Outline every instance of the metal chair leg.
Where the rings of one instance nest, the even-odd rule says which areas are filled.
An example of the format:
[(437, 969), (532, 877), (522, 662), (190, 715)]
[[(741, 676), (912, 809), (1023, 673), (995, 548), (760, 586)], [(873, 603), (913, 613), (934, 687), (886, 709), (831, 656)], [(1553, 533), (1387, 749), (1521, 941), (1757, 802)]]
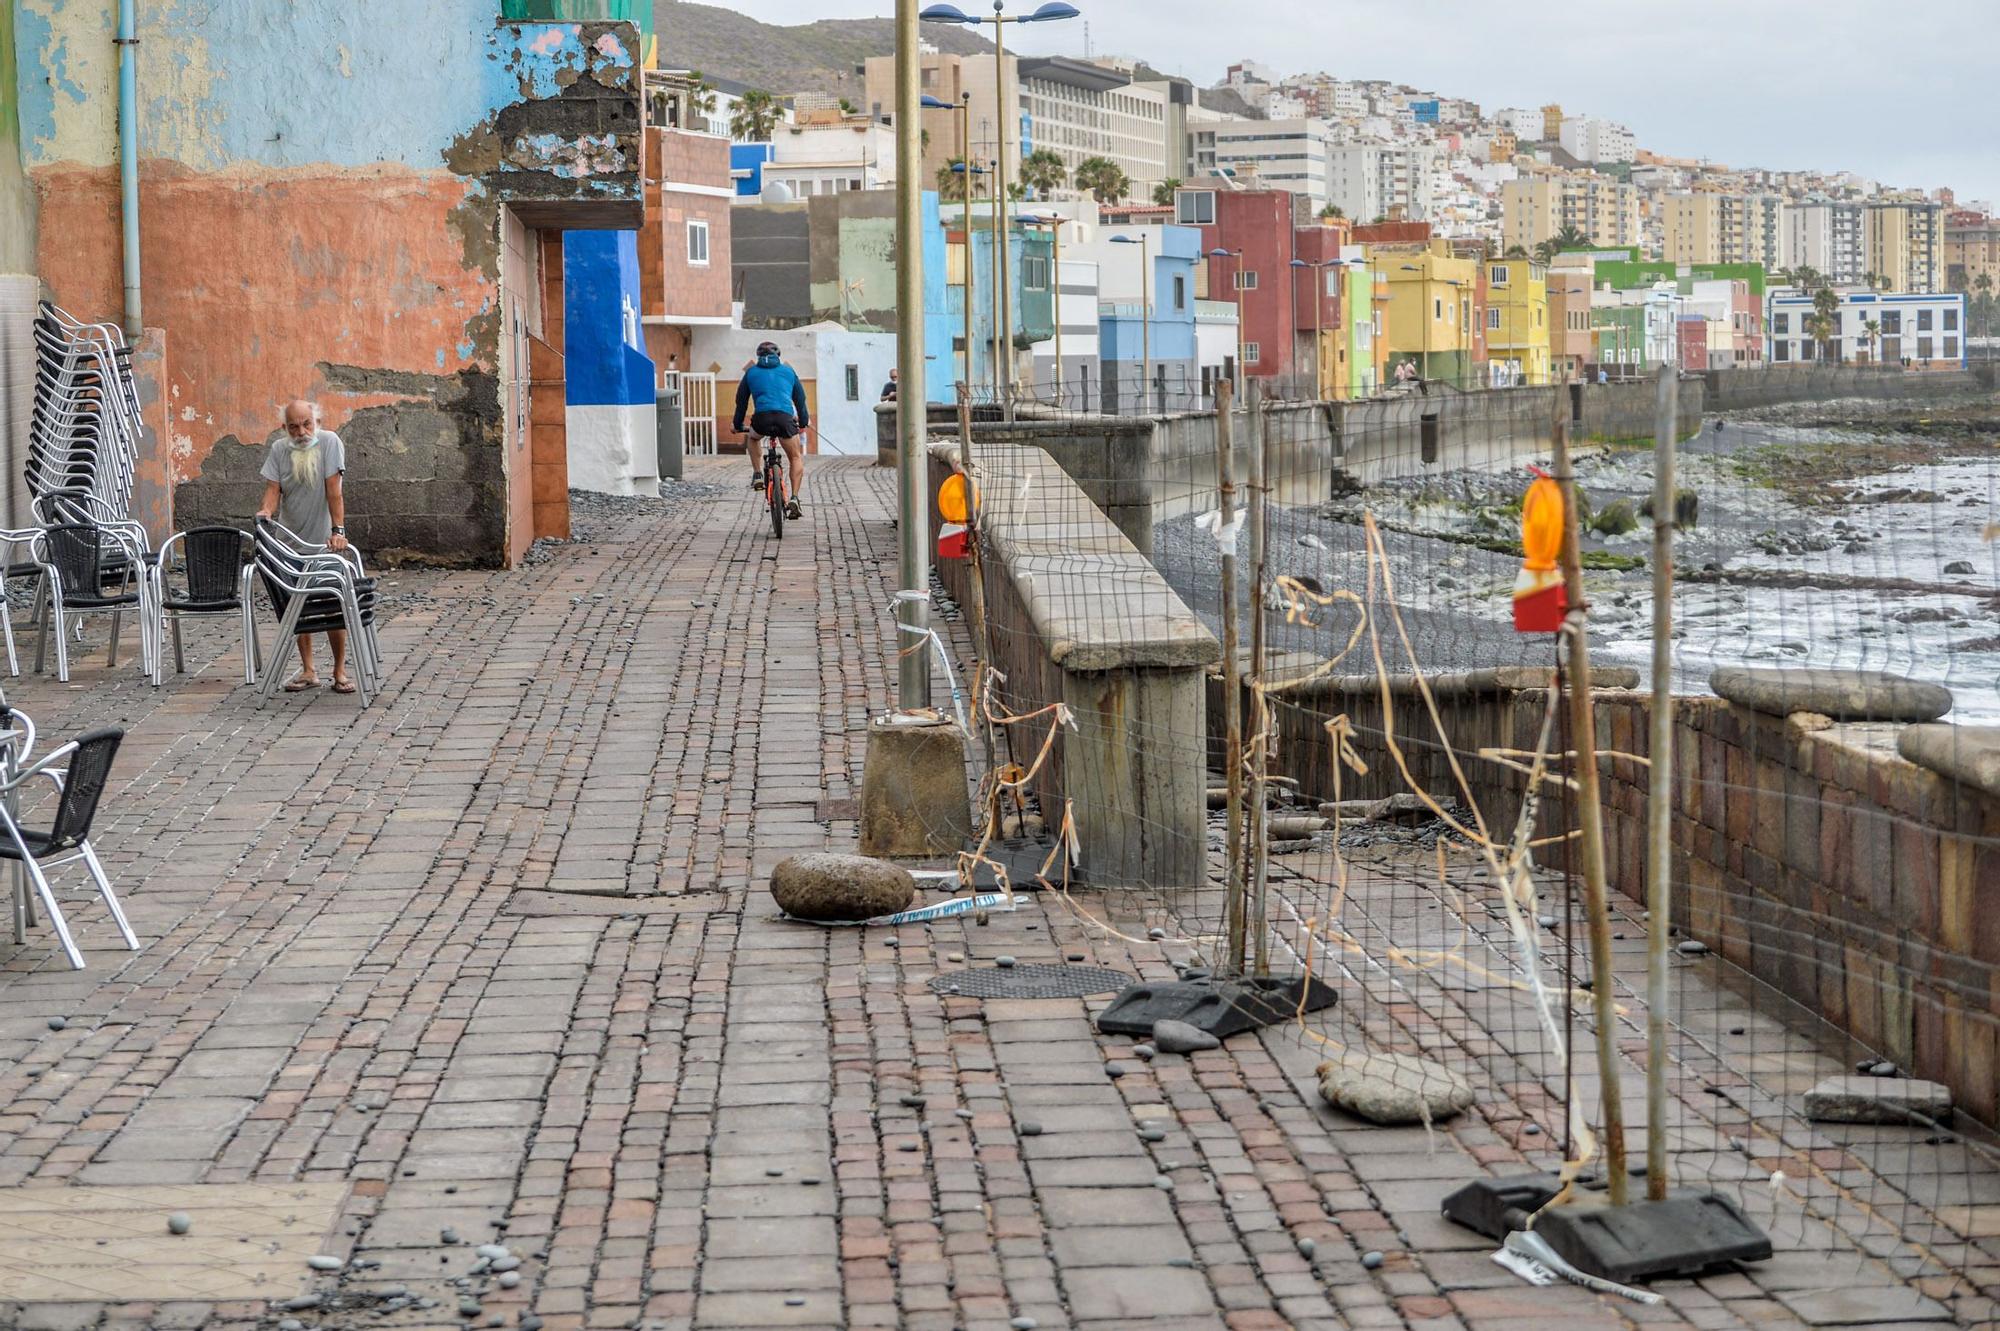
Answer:
[(45, 576), (38, 580), (34, 621), (40, 632), (37, 648), (35, 670), (37, 674), (44, 673), (45, 662), (50, 630), (50, 599), (48, 578)]
[(272, 697), (285, 665), (294, 649), (296, 635), (293, 631), (298, 620), (304, 603), (304, 597), (295, 595), (291, 599), (278, 630), (279, 637), (276, 654), (260, 688), (260, 698), (267, 699)]
[(83, 970), (85, 965), (49, 882), (39, 865), (29, 853), (16, 825), (10, 819), (5, 821), (5, 830), (21, 857), (20, 862), (27, 872), (57, 934), (60, 943), (74, 970)]
[(20, 672), (10, 606), (6, 600), (4, 585), (0, 585), (0, 629), (4, 629), (4, 634), (9, 671), (12, 676), (18, 677)]
[(177, 613), (172, 613), (170, 617), (175, 657), (176, 673), (185, 675), (186, 671), (181, 623), (181, 616)]
[(114, 608), (111, 612), (111, 631), (106, 664), (107, 669), (116, 668), (118, 651), (122, 634), (122, 611)]
[(140, 946), (108, 878), (92, 846), (87, 840), (80, 845), (80, 853), (91, 875), (95, 880), (107, 908), (121, 934), (132, 951), (140, 951)]

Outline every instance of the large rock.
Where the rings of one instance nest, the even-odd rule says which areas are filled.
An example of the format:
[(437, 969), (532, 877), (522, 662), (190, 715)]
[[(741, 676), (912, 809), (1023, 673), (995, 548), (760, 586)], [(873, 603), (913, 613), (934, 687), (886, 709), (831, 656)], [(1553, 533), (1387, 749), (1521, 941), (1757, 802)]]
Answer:
[(1944, 715), (1952, 706), (1952, 695), (1944, 687), (1880, 672), (1810, 668), (1784, 669), (1720, 667), (1710, 677), (1710, 687), (1722, 698), (1755, 711), (1780, 716), (1805, 711), (1844, 721), (1927, 722)]
[[(1809, 1120), (1821, 1122), (1922, 1125), (1925, 1120), (1945, 1121), (1952, 1113), (1950, 1089), (1936, 1082), (1890, 1077), (1846, 1075), (1826, 1078), (1806, 1092), (1803, 1111)], [(1912, 1112), (1922, 1117), (1913, 1119)]]
[(809, 853), (788, 858), (776, 865), (771, 878), (771, 893), (782, 911), (798, 919), (831, 922), (867, 920), (907, 909), (916, 897), (915, 878), (902, 866), (862, 856), (830, 853)]
[(1153, 1029), (1153, 1043), (1159, 1052), (1178, 1054), (1197, 1052), (1219, 1048), (1221, 1040), (1212, 1033), (1188, 1023), (1170, 1019), (1162, 1019), (1155, 1022)]
[(1926, 724), (1908, 727), (1898, 735), (1898, 752), (1907, 760), (1992, 795), (2000, 796), (2000, 727)]
[(1411, 1055), (1350, 1050), (1317, 1068), (1322, 1097), (1336, 1108), (1381, 1125), (1397, 1125), (1440, 1121), (1455, 1116), (1473, 1104), (1474, 1090), (1464, 1078), (1438, 1063)]

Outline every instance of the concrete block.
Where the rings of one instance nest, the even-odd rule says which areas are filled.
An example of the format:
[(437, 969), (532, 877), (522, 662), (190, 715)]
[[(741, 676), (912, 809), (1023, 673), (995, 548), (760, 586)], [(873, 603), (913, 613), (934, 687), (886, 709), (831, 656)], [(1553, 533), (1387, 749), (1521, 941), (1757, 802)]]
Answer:
[(1922, 1120), (1910, 1118), (1911, 1111), (1933, 1120), (1948, 1120), (1953, 1108), (1949, 1088), (1935, 1082), (1893, 1077), (1849, 1075), (1823, 1079), (1805, 1094), (1804, 1109), (1807, 1119), (1818, 1122), (1920, 1124)]
[(966, 776), (966, 735), (953, 721), (890, 715), (871, 719), (867, 737), (860, 801), (860, 852), (865, 855), (883, 857), (927, 857), (959, 851), (966, 846), (973, 828)]

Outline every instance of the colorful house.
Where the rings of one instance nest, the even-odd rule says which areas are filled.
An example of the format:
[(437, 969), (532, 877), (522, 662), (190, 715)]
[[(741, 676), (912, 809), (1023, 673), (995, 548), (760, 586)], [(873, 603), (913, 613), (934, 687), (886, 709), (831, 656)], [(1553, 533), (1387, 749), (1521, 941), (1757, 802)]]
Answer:
[(1397, 245), (1369, 246), (1369, 262), (1386, 277), (1387, 296), (1382, 335), (1391, 376), (1396, 365), (1409, 361), (1423, 377), (1472, 387), (1478, 380), (1473, 322), (1478, 304), (1479, 261), (1451, 255), (1447, 241), (1432, 241), (1420, 248)]
[(1545, 268), (1534, 260), (1514, 258), (1486, 262), (1487, 284), (1485, 336), (1489, 375), (1494, 386), (1541, 385), (1550, 381), (1550, 327)]

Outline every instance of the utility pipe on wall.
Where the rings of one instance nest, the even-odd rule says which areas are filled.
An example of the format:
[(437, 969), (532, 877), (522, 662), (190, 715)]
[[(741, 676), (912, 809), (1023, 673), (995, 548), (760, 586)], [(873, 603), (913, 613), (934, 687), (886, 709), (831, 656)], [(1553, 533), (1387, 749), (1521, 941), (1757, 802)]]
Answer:
[(119, 0), (118, 26), (116, 39), (119, 55), (119, 87), (118, 132), (120, 166), (124, 308), (123, 328), (129, 341), (138, 339), (143, 332), (139, 214), (136, 49), (138, 42), (136, 27), (136, 0)]

